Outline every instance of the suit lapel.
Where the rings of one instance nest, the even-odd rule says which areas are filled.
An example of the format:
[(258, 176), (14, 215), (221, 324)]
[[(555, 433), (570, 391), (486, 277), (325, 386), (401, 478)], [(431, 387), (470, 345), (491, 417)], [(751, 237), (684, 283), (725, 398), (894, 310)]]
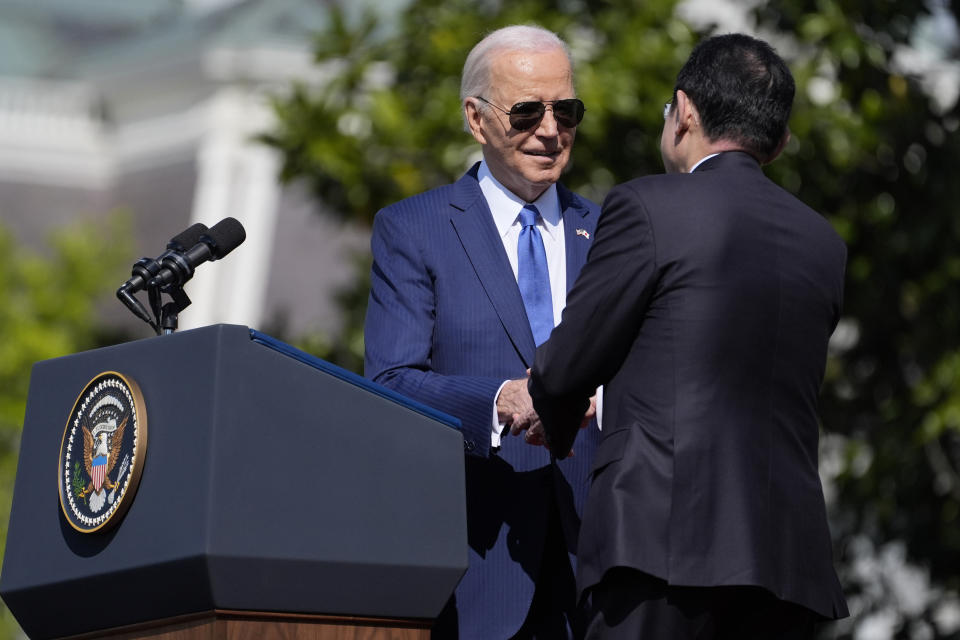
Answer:
[(476, 178), (477, 165), (456, 183), (451, 204), (451, 222), (484, 290), (496, 312), (508, 336), (527, 367), (532, 366), (535, 344), (520, 294), (514, 276), (492, 217)]
[(560, 184), (557, 184), (558, 196), (563, 217), (563, 224), (565, 240), (566, 264), (567, 292), (569, 293), (581, 269), (585, 263), (591, 243), (592, 230), (587, 229), (584, 220), (588, 210), (576, 201), (572, 193)]

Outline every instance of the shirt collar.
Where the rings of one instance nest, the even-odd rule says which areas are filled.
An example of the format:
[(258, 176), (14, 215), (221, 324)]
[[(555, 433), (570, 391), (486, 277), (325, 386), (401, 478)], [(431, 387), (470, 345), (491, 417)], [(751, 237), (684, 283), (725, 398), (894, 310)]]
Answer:
[(704, 162), (720, 154), (718, 153), (715, 153), (708, 155), (703, 158), (693, 165), (689, 172), (691, 173), (695, 171), (697, 167), (698, 167)]
[(542, 228), (555, 240), (559, 238), (560, 231), (559, 227), (561, 216), (556, 184), (552, 184), (535, 202), (528, 203), (518, 197), (503, 186), (491, 173), (485, 161), (481, 161), (477, 176), (481, 189), (492, 214), (500, 236), (504, 238), (516, 221), (521, 210), (526, 204), (532, 204), (536, 206), (543, 220)]

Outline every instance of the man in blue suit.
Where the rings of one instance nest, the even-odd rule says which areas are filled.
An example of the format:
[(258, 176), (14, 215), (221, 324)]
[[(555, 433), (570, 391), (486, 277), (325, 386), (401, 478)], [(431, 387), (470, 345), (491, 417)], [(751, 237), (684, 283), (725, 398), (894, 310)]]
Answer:
[(572, 563), (590, 461), (599, 436), (595, 427), (585, 430), (570, 458), (554, 462), (546, 449), (510, 435), (538, 422), (525, 384), (536, 349), (560, 318), (566, 295), (584, 263), (598, 216), (598, 207), (557, 183), (569, 158), (584, 106), (575, 96), (571, 59), (566, 45), (555, 34), (537, 27), (515, 26), (495, 31), (475, 46), (465, 62), (460, 90), (467, 129), (480, 144), (484, 158), (455, 183), (410, 198), (379, 211), (374, 222), (372, 284), (366, 321), (365, 374), (379, 383), (461, 419), (466, 457), (469, 568), (434, 628), (433, 637), (490, 640), (513, 638), (562, 638), (580, 635), (583, 621), (577, 614)]

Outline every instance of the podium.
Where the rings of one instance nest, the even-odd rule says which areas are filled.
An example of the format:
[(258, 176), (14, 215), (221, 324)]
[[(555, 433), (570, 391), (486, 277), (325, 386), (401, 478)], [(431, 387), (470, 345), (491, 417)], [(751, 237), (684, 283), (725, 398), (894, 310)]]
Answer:
[[(438, 615), (467, 566), (463, 441), (456, 420), (244, 326), (218, 325), (39, 362), (33, 367), (0, 587), (0, 594), (30, 638), (78, 637), (223, 638), (428, 638), (431, 620)], [(139, 386), (148, 426), (138, 489), (121, 496), (128, 509), (109, 529), (79, 531), (61, 507), (55, 463), (84, 387), (102, 372), (119, 372)]]

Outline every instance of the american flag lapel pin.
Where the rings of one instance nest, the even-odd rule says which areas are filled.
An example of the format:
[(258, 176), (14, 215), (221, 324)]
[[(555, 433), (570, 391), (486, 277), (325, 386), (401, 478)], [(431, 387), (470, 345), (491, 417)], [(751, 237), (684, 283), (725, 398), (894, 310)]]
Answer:
[(590, 238), (590, 234), (587, 230), (582, 228), (578, 228), (577, 230), (576, 228), (576, 233), (578, 236), (582, 236), (587, 239), (589, 240)]

